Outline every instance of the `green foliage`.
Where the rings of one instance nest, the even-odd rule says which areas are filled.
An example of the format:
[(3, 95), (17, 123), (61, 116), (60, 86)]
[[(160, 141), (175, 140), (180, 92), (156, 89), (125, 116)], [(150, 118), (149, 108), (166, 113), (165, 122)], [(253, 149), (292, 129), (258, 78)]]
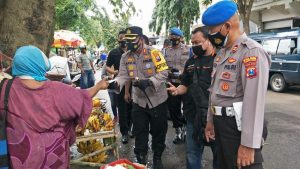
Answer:
[(195, 21), (200, 18), (200, 13), (199, 0), (156, 0), (156, 5), (153, 11), (152, 18), (152, 19), (149, 25), (150, 30), (152, 30), (156, 32), (156, 34), (160, 34), (162, 28), (165, 23), (166, 28), (165, 32), (166, 31), (170, 28), (175, 26), (180, 28), (184, 33), (186, 40), (190, 40), (190, 28), (193, 23), (193, 21)]
[[(96, 0), (56, 0), (56, 4), (55, 8), (56, 12), (56, 20), (55, 29), (57, 30), (62, 29), (74, 31), (79, 31), (81, 35), (88, 45), (92, 47), (99, 47), (102, 43), (109, 50), (116, 46), (117, 42), (116, 41), (118, 32), (128, 26), (128, 21), (131, 16), (135, 14), (135, 8), (132, 2), (128, 3), (124, 0), (108, 0), (114, 7), (113, 12), (118, 21), (115, 21), (109, 18), (107, 11), (103, 8), (99, 8), (96, 3)], [(86, 11), (92, 14), (92, 16), (87, 16)]]

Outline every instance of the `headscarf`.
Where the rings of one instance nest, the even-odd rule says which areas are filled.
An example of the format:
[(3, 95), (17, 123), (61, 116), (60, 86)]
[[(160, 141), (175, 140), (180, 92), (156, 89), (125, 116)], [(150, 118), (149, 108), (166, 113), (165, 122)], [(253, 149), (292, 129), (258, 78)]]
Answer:
[(45, 54), (38, 48), (34, 46), (24, 46), (19, 48), (16, 52), (13, 60), (12, 71), (13, 76), (16, 76), (22, 79), (33, 79), (37, 81), (46, 81), (47, 79), (45, 76), (47, 71), (50, 70), (51, 66), (49, 61)]

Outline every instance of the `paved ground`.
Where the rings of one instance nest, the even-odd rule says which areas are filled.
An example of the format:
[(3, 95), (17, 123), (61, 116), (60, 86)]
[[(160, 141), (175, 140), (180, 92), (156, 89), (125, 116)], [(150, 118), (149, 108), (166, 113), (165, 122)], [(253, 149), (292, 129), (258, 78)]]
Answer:
[[(267, 145), (263, 148), (263, 153), (265, 161), (264, 166), (265, 169), (300, 169), (300, 96), (300, 88), (291, 88), (284, 93), (276, 93), (268, 90), (266, 106), (266, 112), (265, 116), (269, 123), (269, 135), (267, 141)], [(174, 131), (169, 122), (169, 130), (168, 130), (166, 143), (167, 147), (163, 156), (163, 162), (165, 166), (165, 169), (185, 169), (185, 152), (184, 145), (174, 145), (172, 142)], [(134, 160), (133, 148), (134, 140), (130, 140), (129, 144), (125, 145), (120, 144), (120, 152), (122, 158), (127, 158), (131, 160)], [(206, 148), (203, 157), (203, 169), (212, 169), (212, 161), (210, 149)], [(102, 92), (98, 95), (102, 98), (108, 98), (107, 92)], [(79, 167), (73, 166), (70, 168), (92, 168), (90, 167)], [(148, 161), (152, 161), (150, 157), (150, 156)]]

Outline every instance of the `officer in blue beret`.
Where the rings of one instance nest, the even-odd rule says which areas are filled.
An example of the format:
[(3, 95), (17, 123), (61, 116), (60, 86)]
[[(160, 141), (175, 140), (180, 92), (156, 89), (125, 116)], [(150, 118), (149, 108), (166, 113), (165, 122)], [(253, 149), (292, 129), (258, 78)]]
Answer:
[(207, 118), (207, 124), (205, 134), (207, 141), (215, 139), (217, 151), (218, 166), (223, 169), (234, 169), (238, 168), (249, 169), (263, 169), (262, 163), (263, 161), (261, 150), (263, 139), (262, 134), (265, 129), (264, 124), (264, 115), (265, 101), (268, 83), (268, 79), (270, 63), (270, 58), (261, 45), (251, 39), (242, 31), (241, 31), (237, 5), (234, 1), (221, 1), (209, 7), (204, 13), (202, 17), (202, 23), (209, 27), (209, 38), (212, 43), (220, 49), (214, 61), (214, 66), (212, 74), (212, 82), (209, 89), (210, 93), (210, 100)]
[[(165, 52), (165, 57), (169, 68), (169, 72), (168, 81), (175, 85), (176, 87), (180, 85), (181, 81), (180, 80), (180, 76), (182, 73), (184, 69), (185, 62), (188, 60), (189, 56), (189, 47), (184, 44), (180, 42), (183, 41), (183, 32), (178, 28), (174, 27), (169, 30), (169, 39), (171, 42), (171, 47), (166, 49)], [(180, 144), (184, 143), (184, 126), (185, 122), (184, 117), (181, 110), (182, 100), (182, 96), (178, 95), (179, 96), (173, 96), (169, 93), (168, 102), (168, 106), (171, 119), (173, 123), (173, 127), (175, 128), (175, 136), (173, 140), (174, 145), (175, 144)]]

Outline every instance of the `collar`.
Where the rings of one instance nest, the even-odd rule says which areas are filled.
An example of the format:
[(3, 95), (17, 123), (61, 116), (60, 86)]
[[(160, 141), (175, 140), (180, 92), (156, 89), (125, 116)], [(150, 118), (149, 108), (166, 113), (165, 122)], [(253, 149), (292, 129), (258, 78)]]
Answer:
[(247, 40), (247, 36), (246, 33), (243, 33), (235, 42), (231, 47), (227, 49), (223, 48), (224, 51), (230, 51), (231, 53), (235, 53), (242, 42), (246, 41)]

